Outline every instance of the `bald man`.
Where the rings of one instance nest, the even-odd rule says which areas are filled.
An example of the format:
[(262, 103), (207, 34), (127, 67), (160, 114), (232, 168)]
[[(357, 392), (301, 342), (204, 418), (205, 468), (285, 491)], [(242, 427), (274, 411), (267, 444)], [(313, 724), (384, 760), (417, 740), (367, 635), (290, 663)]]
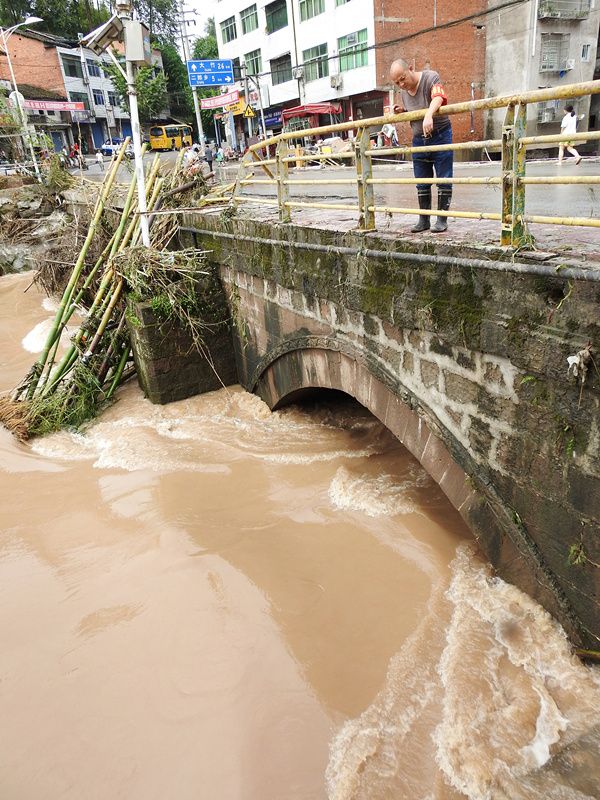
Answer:
[[(417, 71), (403, 59), (397, 59), (392, 64), (390, 70), (390, 79), (400, 90), (402, 105), (394, 105), (394, 113), (427, 109), (424, 119), (412, 121), (413, 146), (439, 145), (452, 143), (452, 130), (449, 117), (445, 115), (441, 116), (437, 114), (440, 108), (447, 103), (447, 97), (438, 72), (431, 70)], [(415, 178), (430, 178), (437, 177), (445, 178), (453, 176), (453, 151), (416, 152), (412, 154)], [(420, 232), (430, 230), (437, 233), (447, 231), (447, 217), (439, 216), (432, 227), (430, 215), (420, 215), (417, 224), (411, 228), (412, 232)], [(419, 208), (430, 210), (432, 205), (432, 184), (417, 184), (417, 189)], [(452, 192), (452, 184), (438, 184), (438, 211), (449, 211)]]

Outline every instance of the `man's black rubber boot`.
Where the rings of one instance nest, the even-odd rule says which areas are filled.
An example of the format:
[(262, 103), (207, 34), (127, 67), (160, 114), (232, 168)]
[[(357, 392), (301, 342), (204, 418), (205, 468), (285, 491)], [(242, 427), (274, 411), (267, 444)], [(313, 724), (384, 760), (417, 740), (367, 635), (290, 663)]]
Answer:
[[(438, 210), (445, 211), (449, 211), (452, 194), (452, 191), (444, 190), (438, 190)], [(431, 228), (431, 231), (437, 233), (446, 231), (448, 227), (447, 218), (438, 216), (435, 223)]]
[[(425, 190), (418, 189), (418, 203), (420, 209), (431, 209), (432, 194), (431, 187), (428, 186)], [(418, 221), (411, 229), (411, 231), (416, 233), (425, 231), (430, 229), (430, 215), (420, 215)]]

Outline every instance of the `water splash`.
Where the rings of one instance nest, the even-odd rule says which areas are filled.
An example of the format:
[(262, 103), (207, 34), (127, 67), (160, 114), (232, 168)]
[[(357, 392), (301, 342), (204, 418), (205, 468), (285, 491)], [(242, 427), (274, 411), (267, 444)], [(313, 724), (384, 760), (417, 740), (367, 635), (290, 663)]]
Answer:
[(453, 563), (448, 591), (435, 590), (421, 625), (390, 663), (385, 686), (371, 706), (357, 719), (347, 723), (333, 741), (327, 775), (329, 800), (377, 800), (393, 796), (395, 800), (467, 798), (474, 800), (530, 800), (554, 797), (562, 800), (600, 796), (581, 792), (572, 776), (564, 782), (559, 778), (568, 768), (559, 761), (562, 753), (569, 751), (569, 764), (596, 752), (595, 785), (600, 777), (598, 738), (594, 733), (600, 701), (600, 671), (583, 665), (571, 652), (564, 631), (533, 599), (493, 575), (468, 546), (461, 546)]

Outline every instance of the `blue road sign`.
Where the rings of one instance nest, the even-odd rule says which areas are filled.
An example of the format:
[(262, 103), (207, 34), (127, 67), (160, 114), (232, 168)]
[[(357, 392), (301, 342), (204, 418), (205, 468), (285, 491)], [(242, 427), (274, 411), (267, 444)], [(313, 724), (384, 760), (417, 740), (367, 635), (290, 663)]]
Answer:
[(188, 78), (190, 86), (206, 86), (233, 85), (234, 81), (233, 70), (233, 65), (231, 60), (199, 60), (187, 61)]

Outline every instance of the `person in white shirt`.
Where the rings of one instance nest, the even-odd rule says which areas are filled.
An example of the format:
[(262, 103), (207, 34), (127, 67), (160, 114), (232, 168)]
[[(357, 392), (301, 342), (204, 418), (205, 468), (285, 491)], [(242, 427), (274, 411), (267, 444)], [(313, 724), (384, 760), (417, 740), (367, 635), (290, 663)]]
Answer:
[[(576, 133), (577, 123), (577, 118), (572, 105), (565, 105), (564, 114), (561, 124), (561, 134), (567, 135)], [(573, 141), (559, 142), (558, 164), (561, 165), (563, 161), (564, 151), (565, 148), (574, 156), (576, 165), (580, 163), (581, 157), (578, 152), (573, 146)]]

